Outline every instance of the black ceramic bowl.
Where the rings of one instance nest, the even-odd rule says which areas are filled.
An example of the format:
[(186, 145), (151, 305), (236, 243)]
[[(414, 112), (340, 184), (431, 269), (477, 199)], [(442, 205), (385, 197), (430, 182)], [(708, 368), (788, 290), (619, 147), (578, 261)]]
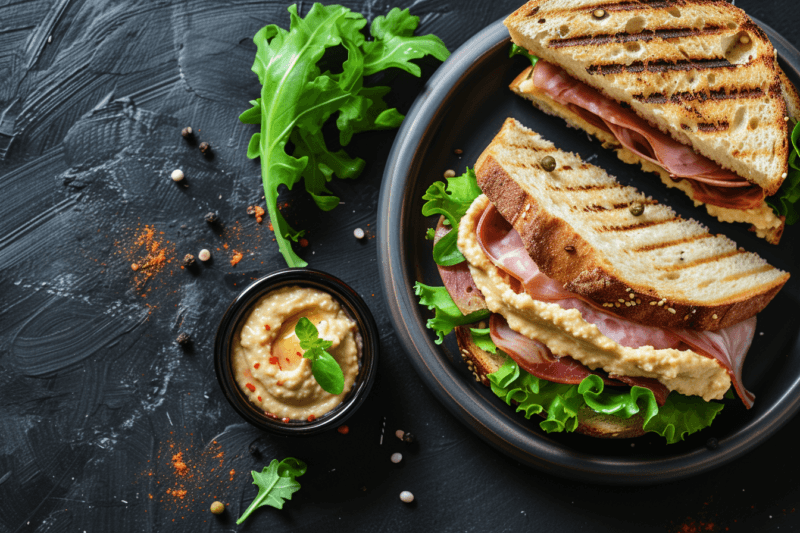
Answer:
[[(315, 434), (339, 426), (353, 414), (367, 396), (375, 380), (379, 347), (379, 339), (377, 327), (370, 311), (362, 299), (353, 289), (337, 278), (329, 274), (309, 269), (285, 269), (267, 275), (252, 283), (235, 298), (224, 314), (215, 337), (215, 367), (217, 378), (225, 396), (234, 409), (247, 421), (262, 430), (281, 435), (300, 436)], [(252, 308), (263, 296), (276, 289), (291, 285), (314, 288), (331, 294), (357, 323), (362, 339), (362, 349), (359, 365), (359, 372), (352, 389), (341, 404), (326, 414), (311, 421), (292, 420), (285, 422), (272, 418), (248, 400), (235, 381), (231, 355), (231, 346), (237, 330)]]

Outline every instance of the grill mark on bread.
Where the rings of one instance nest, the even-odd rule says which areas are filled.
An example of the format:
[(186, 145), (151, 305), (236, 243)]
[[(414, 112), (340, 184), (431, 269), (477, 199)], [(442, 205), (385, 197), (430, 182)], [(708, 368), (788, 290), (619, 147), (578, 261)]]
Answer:
[(638, 0), (618, 3), (593, 4), (588, 7), (581, 6), (569, 8), (561, 8), (549, 9), (546, 13), (547, 16), (560, 16), (565, 14), (578, 13), (583, 13), (591, 15), (598, 9), (602, 9), (608, 12), (622, 11), (626, 12), (667, 8), (672, 7), (679, 4), (674, 0)]
[(657, 267), (659, 271), (672, 272), (683, 270), (704, 264), (722, 260), (736, 255), (745, 254), (746, 252), (736, 249), (730, 251), (689, 262), (687, 262), (669, 266)]
[(697, 125), (697, 129), (702, 132), (707, 133), (720, 132), (729, 130), (730, 124), (728, 121), (722, 121), (718, 123), (701, 123)]
[(711, 35), (715, 35), (726, 31), (726, 28), (719, 26), (709, 26), (700, 30), (692, 28), (678, 28), (647, 30), (636, 33), (601, 34), (592, 36), (579, 36), (562, 39), (552, 39), (546, 45), (551, 48), (562, 48), (576, 46), (599, 46), (614, 43), (625, 43), (633, 41), (649, 42), (656, 39), (665, 40)]
[(722, 282), (726, 282), (738, 280), (748, 276), (755, 275), (772, 270), (774, 269), (770, 264), (766, 264), (758, 268), (748, 271), (730, 275), (725, 277), (721, 279)]
[(685, 92), (675, 93), (668, 97), (661, 93), (655, 93), (645, 96), (642, 94), (634, 95), (633, 98), (641, 103), (661, 105), (669, 103), (679, 105), (686, 102), (697, 101), (703, 102), (711, 100), (716, 101), (744, 99), (755, 99), (765, 97), (765, 92), (760, 88), (734, 90), (732, 91), (725, 88), (717, 90), (710, 90), (694, 92)]
[(587, 67), (587, 72), (592, 75), (610, 75), (624, 73), (639, 73), (643, 72), (662, 73), (674, 71), (689, 71), (696, 70), (700, 73), (710, 70), (723, 68), (734, 69), (739, 65), (730, 63), (727, 59), (707, 58), (687, 58), (689, 59), (672, 62), (664, 60), (658, 60), (650, 62), (635, 61), (629, 65), (617, 63), (594, 65)]
[[(626, 202), (622, 203), (618, 203), (614, 204), (610, 207), (602, 206), (604, 205), (595, 204), (587, 206), (573, 206), (571, 210), (576, 211), (592, 212), (611, 211), (616, 211), (629, 209), (633, 202)], [(659, 203), (654, 200), (645, 200), (647, 201), (637, 202), (646, 205), (656, 205)]]
[(547, 184), (548, 190), (568, 192), (591, 191), (599, 191), (604, 190), (622, 188), (617, 182), (613, 184), (593, 185), (570, 186), (560, 187), (555, 187), (551, 184)]
[(645, 252), (679, 245), (706, 238), (710, 238), (714, 236), (709, 233), (704, 233), (688, 237), (644, 246), (631, 250), (634, 252)]
[(673, 217), (659, 220), (644, 221), (629, 225), (607, 226), (601, 226), (595, 229), (599, 232), (624, 232), (647, 228), (672, 222), (682, 220), (677, 217)]

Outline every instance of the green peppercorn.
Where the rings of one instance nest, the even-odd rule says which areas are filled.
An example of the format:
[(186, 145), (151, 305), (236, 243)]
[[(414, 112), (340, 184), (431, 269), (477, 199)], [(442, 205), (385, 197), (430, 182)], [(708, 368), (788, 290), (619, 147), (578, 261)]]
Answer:
[(540, 164), (541, 168), (547, 172), (551, 172), (555, 170), (557, 165), (555, 158), (551, 156), (546, 156), (540, 160)]
[(634, 202), (636, 203), (631, 204), (630, 209), (631, 214), (636, 217), (640, 216), (644, 213), (645, 207), (643, 203), (639, 202)]

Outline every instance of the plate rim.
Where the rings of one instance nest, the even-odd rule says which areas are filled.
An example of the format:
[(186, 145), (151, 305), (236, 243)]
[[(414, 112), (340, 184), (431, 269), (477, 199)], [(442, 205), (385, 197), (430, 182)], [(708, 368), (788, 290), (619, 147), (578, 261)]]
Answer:
[[(385, 301), (395, 333), (419, 376), (434, 395), (452, 414), (483, 440), (509, 457), (534, 468), (565, 478), (615, 485), (642, 485), (679, 480), (706, 472), (735, 460), (764, 442), (790, 420), (800, 408), (800, 375), (781, 396), (773, 408), (741, 427), (732, 435), (720, 441), (720, 448), (709, 453), (704, 447), (674, 457), (652, 460), (598, 457), (568, 449), (544, 435), (537, 434), (524, 426), (525, 419), (511, 409), (499, 420), (489, 403), (474, 394), (471, 385), (435, 344), (429, 331), (416, 319), (407, 320), (404, 311), (419, 306), (413, 293), (413, 281), (404, 267), (408, 253), (401, 245), (405, 241), (406, 229), (402, 223), (404, 190), (411, 184), (415, 157), (426, 148), (421, 144), (426, 131), (437, 128), (447, 111), (448, 97), (480, 62), (482, 58), (511, 41), (502, 17), (486, 27), (464, 43), (437, 69), (413, 104), (397, 135), (385, 167), (378, 205), (378, 225), (377, 230), (379, 270)], [(784, 71), (788, 66), (800, 79), (800, 52), (770, 27), (751, 17), (768, 35), (783, 62)], [(800, 350), (800, 339), (796, 339), (793, 351)]]

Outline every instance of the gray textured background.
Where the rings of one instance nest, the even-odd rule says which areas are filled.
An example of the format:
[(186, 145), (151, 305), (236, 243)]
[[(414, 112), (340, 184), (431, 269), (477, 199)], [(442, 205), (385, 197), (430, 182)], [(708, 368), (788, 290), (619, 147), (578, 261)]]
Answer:
[[(217, 531), (237, 529), (232, 521), (256, 494), (248, 472), (274, 457), (298, 456), (310, 465), (301, 490), (282, 511), (269, 508), (257, 512), (240, 530), (320, 531), (349, 530), (408, 531), (679, 531), (685, 526), (711, 531), (799, 530), (796, 438), (800, 424), (796, 419), (760, 448), (718, 471), (684, 482), (649, 488), (611, 488), (571, 483), (518, 466), (473, 436), (432, 398), (398, 348), (379, 291), (375, 240), (355, 241), (352, 229), (374, 227), (380, 176), (395, 133), (383, 132), (354, 140), (353, 151), (368, 160), (360, 180), (331, 186), (346, 204), (324, 215), (299, 198), (285, 211), (290, 221), (310, 229), (310, 246), (301, 252), (313, 267), (335, 274), (353, 286), (371, 306), (381, 331), (383, 352), (377, 382), (369, 403), (349, 421), (350, 435), (333, 433), (300, 440), (265, 436), (241, 421), (221, 396), (212, 367), (212, 337), (225, 306), (250, 279), (284, 266), (269, 232), (245, 214), (245, 207), (261, 197), (259, 166), (244, 156), (252, 129), (235, 119), (261, 89), (251, 67), (255, 51), (251, 36), (266, 23), (289, 24), (285, 3), (262, 1), (8, 1), (0, 2), (0, 421), (0, 531)], [(517, 2), (397, 1), (423, 19), (418, 32), (439, 34), (452, 51), (479, 29), (517, 7)], [(192, 275), (175, 260), (145, 283), (131, 269), (131, 237), (144, 225), (152, 225), (170, 245), (170, 258), (211, 247), (216, 260)], [(736, 2), (796, 45), (800, 9), (793, 0)], [(406, 111), (423, 82), (398, 74), (396, 104)], [(188, 124), (214, 147), (214, 158), (204, 158), (178, 134)], [(388, 11), (387, 3), (342, 2), (370, 18)], [(180, 450), (194, 477), (176, 479), (169, 457)], [(390, 435), (397, 427), (417, 433), (420, 445), (409, 448)], [(181, 330), (194, 336), (194, 349), (184, 354), (172, 341)], [(189, 188), (176, 187), (166, 176), (175, 167), (187, 173)], [(223, 227), (214, 231), (202, 219), (207, 210), (219, 211)], [(221, 520), (206, 511), (215, 498), (230, 504)], [(408, 507), (396, 498), (401, 489), (414, 491), (418, 502)], [(248, 252), (236, 268), (227, 263), (233, 248)], [(387, 461), (395, 450), (406, 455), (401, 466)], [(183, 501), (166, 492), (182, 487), (188, 491)], [(262, 453), (254, 458), (247, 450), (255, 440)], [(383, 445), (378, 444), (385, 416), (387, 435)], [(437, 63), (430, 61), (423, 70), (429, 75)]]

